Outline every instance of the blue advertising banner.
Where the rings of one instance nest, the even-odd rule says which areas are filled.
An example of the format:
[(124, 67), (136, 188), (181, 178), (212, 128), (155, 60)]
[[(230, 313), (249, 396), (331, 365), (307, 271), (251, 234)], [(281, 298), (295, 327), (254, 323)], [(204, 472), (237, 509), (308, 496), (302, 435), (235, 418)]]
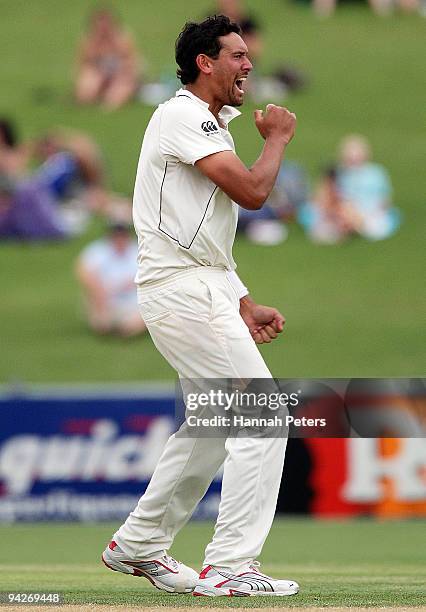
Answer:
[[(174, 430), (174, 389), (147, 389), (142, 387), (106, 389), (98, 388), (62, 389), (53, 387), (17, 393), (4, 391), (0, 396), (0, 522), (59, 520), (74, 521), (122, 520), (131, 511), (146, 488), (167, 439)], [(217, 479), (212, 484), (206, 496), (197, 509), (196, 518), (211, 518), (217, 515), (221, 480)]]

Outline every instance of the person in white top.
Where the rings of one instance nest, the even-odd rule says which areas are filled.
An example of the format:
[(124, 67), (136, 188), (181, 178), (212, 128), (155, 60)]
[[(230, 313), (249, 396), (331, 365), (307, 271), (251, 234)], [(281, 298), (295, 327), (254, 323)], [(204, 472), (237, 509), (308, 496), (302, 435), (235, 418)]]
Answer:
[(107, 236), (86, 246), (78, 258), (75, 271), (83, 293), (88, 324), (94, 332), (102, 335), (109, 334), (115, 334), (125, 337), (137, 335), (144, 332), (146, 328), (138, 310), (133, 281), (136, 267), (136, 258), (137, 248), (136, 241), (132, 238), (129, 225), (124, 223), (112, 222), (109, 227)]
[[(232, 248), (236, 227), (238, 206), (251, 210), (261, 208), (273, 188), (286, 146), (294, 135), (296, 116), (284, 108), (268, 104), (266, 112), (255, 111), (255, 125), (266, 142), (258, 159), (249, 170), (236, 155), (227, 123), (240, 113), (235, 108), (244, 102), (244, 83), (252, 67), (238, 26), (222, 14), (198, 23), (187, 23), (176, 41), (176, 59), (183, 88), (153, 113), (143, 140), (134, 193), (134, 221), (139, 243), (137, 280), (139, 309), (157, 348), (177, 372), (183, 383), (188, 379), (273, 379), (255, 343), (271, 342), (283, 330), (284, 318), (277, 309), (256, 304), (235, 272)], [(169, 439), (144, 495), (103, 553), (103, 561), (111, 569), (149, 578), (158, 588), (172, 592), (191, 592), (195, 595), (291, 595), (298, 592), (297, 582), (267, 577), (258, 571), (256, 561), (273, 521), (284, 460), (286, 438), (190, 437), (177, 433)], [(213, 541), (207, 546), (202, 572), (198, 574), (167, 555), (177, 531), (187, 522), (221, 465), (224, 464), (221, 500)]]

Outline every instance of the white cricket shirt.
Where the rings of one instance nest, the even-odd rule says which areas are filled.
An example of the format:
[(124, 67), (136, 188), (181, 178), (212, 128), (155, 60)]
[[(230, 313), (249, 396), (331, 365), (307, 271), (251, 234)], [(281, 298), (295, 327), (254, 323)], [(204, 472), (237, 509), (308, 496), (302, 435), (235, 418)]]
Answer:
[[(194, 166), (196, 161), (217, 152), (234, 149), (234, 142), (227, 128), (220, 127), (215, 117), (209, 110), (208, 104), (184, 88), (177, 92), (175, 97), (160, 105), (153, 114), (145, 133), (138, 165), (133, 202), (133, 217), (138, 239), (138, 268), (135, 281), (139, 284), (162, 280), (175, 273), (190, 267), (211, 266), (232, 270), (236, 267), (232, 255), (238, 215), (238, 206), (208, 178)], [(220, 120), (226, 127), (230, 120), (241, 113), (234, 108), (226, 106), (220, 112)]]

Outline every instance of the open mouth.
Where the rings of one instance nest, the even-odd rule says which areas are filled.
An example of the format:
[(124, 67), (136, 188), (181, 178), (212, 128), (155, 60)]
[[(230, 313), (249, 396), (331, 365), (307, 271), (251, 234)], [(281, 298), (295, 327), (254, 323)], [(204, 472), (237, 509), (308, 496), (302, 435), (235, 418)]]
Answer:
[(245, 93), (243, 89), (243, 84), (247, 77), (242, 77), (240, 78), (235, 80), (235, 88), (237, 89), (238, 93), (243, 94)]

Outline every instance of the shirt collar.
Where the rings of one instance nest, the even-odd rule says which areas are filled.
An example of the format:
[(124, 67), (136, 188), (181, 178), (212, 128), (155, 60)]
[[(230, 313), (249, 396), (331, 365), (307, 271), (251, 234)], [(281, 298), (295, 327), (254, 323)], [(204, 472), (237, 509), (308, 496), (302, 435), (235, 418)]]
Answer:
[[(226, 105), (220, 110), (219, 114), (220, 120), (221, 118), (226, 125), (233, 119), (242, 113), (234, 107)], [(209, 104), (188, 90), (183, 88), (182, 88), (176, 92), (176, 97), (181, 96), (185, 96), (190, 98), (203, 107), (207, 109), (209, 108)]]

